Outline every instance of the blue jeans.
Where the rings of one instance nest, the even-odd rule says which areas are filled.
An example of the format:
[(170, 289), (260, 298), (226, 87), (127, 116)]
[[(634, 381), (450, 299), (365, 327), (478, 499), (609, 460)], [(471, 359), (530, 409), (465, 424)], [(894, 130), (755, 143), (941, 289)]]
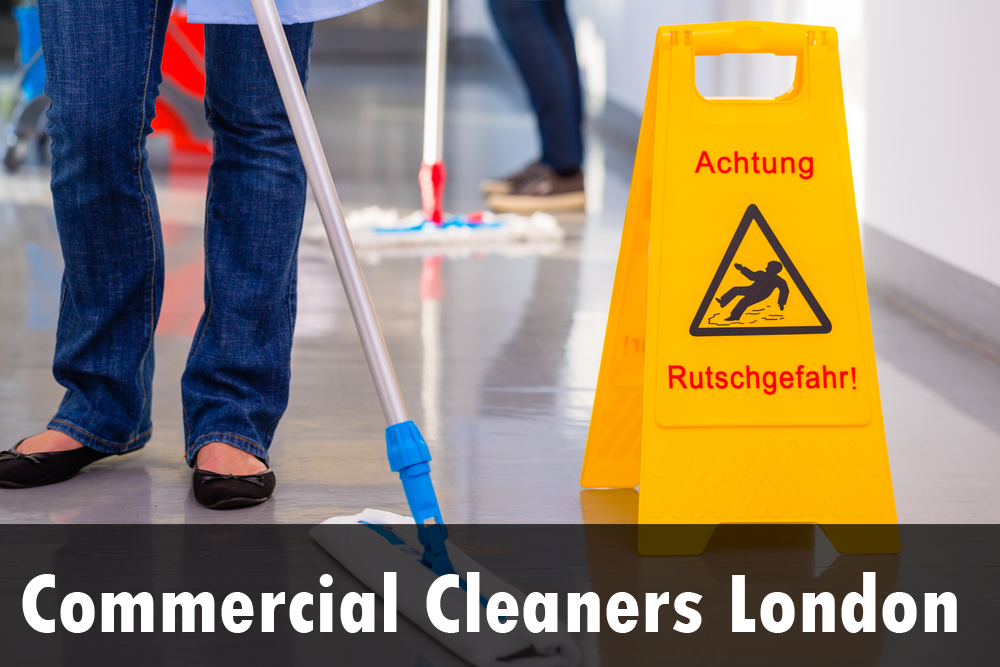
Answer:
[[(170, 0), (39, 0), (43, 53), (47, 67), (54, 209), (65, 264), (53, 369), (66, 394), (49, 426), (99, 451), (119, 453), (141, 448), (151, 437), (151, 396), (154, 361), (153, 341), (162, 299), (165, 265), (160, 223), (145, 147), (161, 78), (160, 65), (171, 4)], [(306, 194), (306, 177), (257, 26), (206, 25), (206, 115), (214, 133), (214, 155), (209, 177), (205, 225), (205, 310), (195, 335), (182, 381), (186, 461), (192, 466), (197, 449), (210, 442), (224, 442), (267, 461), (269, 443), (288, 402), (291, 348), (296, 309), (296, 261)], [(285, 28), (302, 82), (306, 82), (313, 24), (297, 24)]]
[(574, 172), (581, 166), (583, 159), (582, 124), (582, 94), (574, 41), (565, 5), (565, 0), (490, 0), (489, 4), (497, 27), (515, 62), (527, 87), (530, 99), (537, 116), (542, 148), (541, 162), (564, 174)]

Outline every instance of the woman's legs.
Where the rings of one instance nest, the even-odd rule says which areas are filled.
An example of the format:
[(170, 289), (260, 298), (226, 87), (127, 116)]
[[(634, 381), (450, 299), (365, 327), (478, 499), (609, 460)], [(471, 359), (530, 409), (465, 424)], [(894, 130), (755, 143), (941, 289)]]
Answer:
[[(296, 309), (295, 290), (298, 245), (305, 203), (306, 175), (257, 26), (206, 25), (206, 110), (214, 135), (214, 157), (210, 173), (205, 232), (206, 259), (205, 310), (194, 339), (182, 380), (187, 462), (193, 466), (199, 450), (210, 443), (222, 443), (267, 461), (270, 441), (287, 404), (290, 375), (290, 357)], [(313, 32), (311, 24), (297, 24), (284, 28), (303, 83), (306, 79)]]
[(67, 391), (48, 427), (100, 452), (120, 453), (141, 447), (150, 439), (154, 333), (162, 299), (163, 253), (159, 219), (145, 148), (160, 80), (160, 64), (170, 7), (169, 0), (133, 0), (129, 2), (78, 2), (71, 0), (39, 0), (42, 43), (47, 72), (46, 91), (52, 102), (48, 115), (52, 141), (52, 188), (56, 220), (65, 264), (53, 370), (56, 379)]

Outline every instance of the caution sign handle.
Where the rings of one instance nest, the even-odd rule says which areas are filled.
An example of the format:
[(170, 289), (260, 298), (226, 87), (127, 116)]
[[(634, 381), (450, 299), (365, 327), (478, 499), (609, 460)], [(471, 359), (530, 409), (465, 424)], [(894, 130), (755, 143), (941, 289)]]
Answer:
[[(769, 53), (781, 56), (800, 56), (804, 54), (807, 45), (814, 44), (817, 36), (815, 31), (809, 30), (809, 26), (761, 22), (737, 22), (729, 24), (706, 24), (702, 26), (692, 26), (692, 30), (684, 32), (690, 39), (689, 44), (698, 56), (711, 56), (732, 53)], [(836, 33), (823, 31), (819, 36), (823, 46), (836, 46)]]

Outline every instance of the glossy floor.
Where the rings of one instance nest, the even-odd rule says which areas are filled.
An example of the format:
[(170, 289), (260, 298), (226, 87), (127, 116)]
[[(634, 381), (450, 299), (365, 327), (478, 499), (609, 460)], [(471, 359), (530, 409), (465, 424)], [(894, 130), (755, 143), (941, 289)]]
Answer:
[[(632, 148), (596, 131), (587, 132), (588, 214), (561, 220), (569, 235), (563, 246), (540, 253), (363, 256), (366, 275), (412, 416), (421, 426), (433, 450), (436, 485), (447, 519), (456, 522), (568, 522), (635, 519), (636, 491), (581, 491), (578, 482), (631, 171)], [(102, 461), (64, 485), (23, 491), (0, 490), (0, 522), (313, 522), (370, 507), (406, 511), (401, 487), (385, 462), (382, 417), (335, 269), (310, 207), (301, 255), (300, 312), (294, 352), (291, 403), (270, 450), (279, 485), (272, 502), (246, 511), (212, 512), (197, 506), (190, 491), (190, 471), (183, 463), (178, 381), (201, 307), (204, 174), (165, 169), (157, 178), (167, 253), (165, 300), (157, 337), (153, 441), (143, 450), (120, 459)], [(1000, 467), (1000, 367), (873, 297), (872, 313), (884, 410), (899, 516), (905, 522), (991, 522), (1000, 520), (995, 491)], [(50, 375), (61, 266), (45, 170), (34, 166), (0, 181), (0, 431), (10, 444), (42, 428), (62, 394)], [(414, 172), (420, 160), (421, 65), (316, 66), (310, 82), (310, 97), (345, 208), (376, 204), (413, 209), (419, 204)], [(481, 207), (476, 184), (481, 177), (509, 172), (533, 157), (537, 149), (532, 117), (516, 81), (503, 69), (479, 64), (450, 71), (446, 133), (450, 211)]]

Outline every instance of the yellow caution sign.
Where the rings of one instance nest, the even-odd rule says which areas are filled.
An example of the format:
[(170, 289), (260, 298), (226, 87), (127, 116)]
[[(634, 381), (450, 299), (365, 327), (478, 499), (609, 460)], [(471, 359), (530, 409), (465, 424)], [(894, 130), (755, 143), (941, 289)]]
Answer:
[[(640, 487), (639, 524), (690, 525), (677, 540), (660, 530), (641, 547), (649, 553), (695, 553), (701, 551), (715, 524), (741, 522), (819, 523), (842, 552), (881, 552), (898, 550), (897, 520), (883, 425), (851, 171), (835, 29), (754, 21), (661, 27), (658, 32), (581, 481), (583, 487)], [(759, 52), (798, 57), (793, 88), (776, 99), (706, 99), (695, 87), (695, 56)], [(893, 526), (889, 533), (869, 530), (847, 534), (835, 525)]]

